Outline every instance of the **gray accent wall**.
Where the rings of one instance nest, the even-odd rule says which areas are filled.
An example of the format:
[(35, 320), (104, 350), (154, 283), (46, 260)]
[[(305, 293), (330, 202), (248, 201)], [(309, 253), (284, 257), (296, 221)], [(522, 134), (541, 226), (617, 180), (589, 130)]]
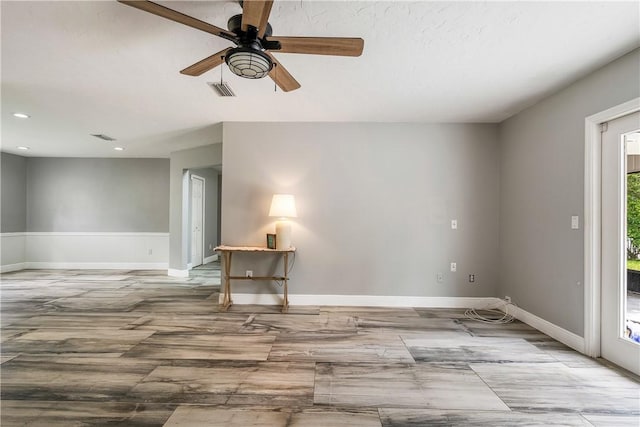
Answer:
[(23, 232), (27, 231), (26, 223), (27, 201), (26, 193), (27, 183), (27, 158), (20, 156), (2, 152), (0, 155), (0, 202), (1, 206), (0, 211), (0, 232), (4, 233), (13, 232)]
[[(640, 96), (640, 50), (635, 50), (500, 124), (499, 128), (501, 185), (500, 224), (500, 296), (509, 295), (522, 309), (583, 337), (584, 325), (584, 231), (582, 226), (584, 218), (584, 176), (585, 118)], [(580, 230), (571, 230), (571, 215), (580, 215)]]
[(169, 159), (29, 158), (27, 164), (27, 231), (35, 232), (169, 232)]
[[(265, 234), (275, 232), (275, 218), (267, 217), (273, 193), (292, 193), (296, 198), (298, 217), (293, 220), (293, 243), (298, 248), (290, 289), (295, 294), (406, 296), (494, 296), (497, 290), (499, 206), (499, 159), (496, 124), (291, 123), (224, 123), (223, 135), (224, 181), (222, 192), (222, 244), (265, 246)], [(252, 269), (257, 276), (275, 268), (262, 257), (234, 256), (234, 273), (244, 274), (244, 269)], [(271, 288), (236, 282), (234, 292), (272, 292)], [(458, 220), (458, 230), (451, 230), (451, 219)], [(457, 262), (457, 273), (450, 272), (450, 262)], [(437, 273), (443, 273), (443, 283), (437, 283)], [(474, 274), (476, 281), (469, 284), (468, 274)]]

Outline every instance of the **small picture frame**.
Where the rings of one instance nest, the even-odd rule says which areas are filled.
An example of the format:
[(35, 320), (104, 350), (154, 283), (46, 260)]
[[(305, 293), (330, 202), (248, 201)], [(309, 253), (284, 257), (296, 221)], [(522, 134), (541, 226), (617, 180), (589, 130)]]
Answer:
[(267, 234), (267, 248), (272, 249), (276, 249), (276, 234)]

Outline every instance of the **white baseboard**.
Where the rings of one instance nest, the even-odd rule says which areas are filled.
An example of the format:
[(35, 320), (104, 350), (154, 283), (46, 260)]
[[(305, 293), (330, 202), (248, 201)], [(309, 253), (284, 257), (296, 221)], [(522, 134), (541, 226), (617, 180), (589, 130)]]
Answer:
[(24, 269), (61, 269), (98, 270), (102, 269), (109, 270), (166, 270), (168, 266), (167, 263), (123, 263), (111, 262), (107, 263), (95, 262), (24, 262)]
[(218, 260), (218, 256), (219, 255), (215, 254), (214, 255), (204, 258), (203, 264), (207, 264)]
[(169, 268), (167, 271), (167, 275), (171, 277), (174, 277), (185, 278), (189, 277), (189, 270), (182, 270)]
[(584, 338), (526, 311), (512, 304), (507, 304), (507, 312), (515, 317), (519, 320), (546, 334), (560, 342), (577, 351), (584, 354), (585, 352), (585, 342)]
[(0, 273), (5, 273), (14, 271), (18, 271), (26, 269), (63, 269), (86, 270), (167, 270), (167, 263), (87, 263), (65, 262), (25, 262), (14, 264), (0, 266)]
[[(218, 259), (218, 254), (203, 258), (203, 262), (197, 266), (196, 267), (215, 261)], [(194, 267), (192, 262), (189, 262), (187, 265), (187, 269), (191, 271)]]
[(4, 273), (26, 269), (26, 263), (14, 263), (16, 264), (12, 264), (0, 266), (0, 273)]
[[(499, 302), (499, 298), (489, 297), (430, 297), (355, 295), (317, 295), (289, 294), (289, 301), (291, 305), (316, 305), (349, 306), (390, 307), (419, 307), (442, 308), (482, 308)], [(276, 305), (282, 304), (282, 294), (258, 294), (236, 293), (232, 291), (232, 299), (235, 304)], [(222, 303), (223, 294), (219, 298)]]

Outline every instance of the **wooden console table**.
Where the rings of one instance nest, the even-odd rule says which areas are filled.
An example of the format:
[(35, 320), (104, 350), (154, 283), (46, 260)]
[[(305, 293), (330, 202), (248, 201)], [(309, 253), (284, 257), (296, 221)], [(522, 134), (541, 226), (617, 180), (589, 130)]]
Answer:
[[(215, 251), (221, 253), (223, 260), (223, 281), (224, 295), (221, 310), (225, 311), (232, 305), (230, 280), (257, 280), (282, 281), (284, 289), (282, 312), (286, 312), (289, 306), (288, 295), (288, 255), (297, 251), (294, 247), (287, 249), (270, 249), (262, 247), (238, 246), (230, 246), (222, 245), (215, 248)], [(233, 253), (263, 253), (281, 255), (283, 256), (283, 270), (284, 274), (281, 276), (256, 276), (252, 277), (240, 276), (231, 276), (231, 264)]]

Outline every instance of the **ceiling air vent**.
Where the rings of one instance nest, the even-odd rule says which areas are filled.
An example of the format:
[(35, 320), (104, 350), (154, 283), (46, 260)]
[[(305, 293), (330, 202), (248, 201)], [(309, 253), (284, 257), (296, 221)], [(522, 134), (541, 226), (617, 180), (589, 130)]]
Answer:
[(101, 139), (105, 141), (115, 141), (116, 139), (111, 137), (107, 135), (101, 134), (91, 134), (91, 136), (93, 136), (97, 138)]
[(237, 96), (235, 94), (230, 87), (227, 82), (216, 83), (208, 82), (208, 84), (219, 96), (226, 97), (233, 97)]

